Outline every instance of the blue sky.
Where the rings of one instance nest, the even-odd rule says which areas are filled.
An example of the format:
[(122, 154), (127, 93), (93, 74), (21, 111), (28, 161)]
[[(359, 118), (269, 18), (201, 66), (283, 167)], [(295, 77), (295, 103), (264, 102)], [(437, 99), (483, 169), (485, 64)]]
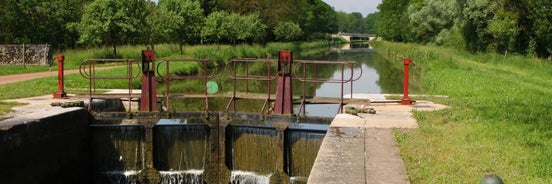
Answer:
[(365, 16), (370, 13), (376, 12), (377, 11), (377, 7), (381, 2), (383, 0), (322, 0), (325, 2), (329, 5), (333, 7), (337, 11), (342, 11), (347, 13), (358, 12), (362, 13), (364, 17)]

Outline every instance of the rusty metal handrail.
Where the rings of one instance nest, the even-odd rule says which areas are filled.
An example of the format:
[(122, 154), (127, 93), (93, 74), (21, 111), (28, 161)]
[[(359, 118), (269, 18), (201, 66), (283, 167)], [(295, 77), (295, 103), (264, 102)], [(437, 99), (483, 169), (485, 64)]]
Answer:
[[(96, 80), (101, 79), (121, 80), (122, 79), (128, 80), (128, 88), (129, 90), (128, 95), (129, 103), (129, 107), (128, 111), (131, 111), (132, 88), (132, 84), (133, 80), (140, 77), (140, 72), (133, 76), (133, 65), (140, 67), (139, 63), (135, 62), (137, 60), (129, 59), (87, 59), (82, 61), (79, 67), (79, 72), (84, 78), (89, 80), (89, 101), (88, 110), (92, 112), (92, 102), (95, 97), (96, 87)], [(96, 71), (97, 69), (95, 64), (99, 62), (106, 63), (122, 63), (127, 66), (127, 70), (126, 75), (116, 76), (97, 76)]]
[[(233, 109), (235, 113), (236, 107), (235, 100), (237, 99), (236, 94), (237, 86), (237, 80), (245, 80), (246, 84), (245, 89), (246, 87), (246, 95), (249, 91), (249, 80), (258, 81), (267, 81), (267, 97), (263, 105), (261, 112), (264, 112), (266, 107), (269, 105), (271, 92), (270, 93), (271, 81), (277, 78), (277, 72), (274, 72), (274, 76), (272, 73), (272, 63), (276, 63), (276, 61), (269, 59), (245, 58), (237, 58), (229, 61), (225, 68), (232, 67), (232, 76), (228, 76), (233, 80), (233, 93), (232, 97), (228, 103), (226, 108), (227, 112), (230, 108), (230, 105), (233, 104)], [(249, 63), (265, 63), (267, 71), (267, 75), (250, 75), (249, 70)], [(246, 69), (245, 74), (237, 74), (237, 63), (245, 63)]]
[[(204, 95), (205, 111), (207, 112), (209, 108), (208, 102), (208, 98), (207, 85), (208, 79), (214, 78), (216, 74), (217, 67), (212, 68), (208, 68), (209, 64), (214, 63), (214, 61), (209, 59), (159, 59), (159, 63), (158, 66), (165, 62), (166, 68), (165, 75), (163, 75), (158, 71), (158, 75), (165, 80), (166, 90), (165, 94), (167, 111), (170, 112), (170, 86), (171, 80), (183, 80), (196, 79), (203, 80), (204, 84)], [(204, 75), (193, 75), (187, 76), (175, 75), (171, 75), (171, 71), (170, 64), (172, 62), (182, 62), (195, 63), (199, 63), (203, 64)], [(213, 69), (208, 74), (208, 69)], [(156, 67), (159, 68), (161, 67)]]
[[(352, 99), (353, 87), (353, 82), (359, 80), (363, 72), (362, 67), (360, 67), (360, 73), (355, 79), (354, 67), (358, 63), (351, 61), (327, 61), (305, 60), (295, 60), (294, 63), (299, 66), (299, 70), (294, 70), (294, 79), (303, 82), (303, 85), (301, 103), (299, 109), (299, 113), (303, 112), (303, 115), (305, 115), (306, 95), (306, 82), (313, 83), (341, 83), (341, 89), (340, 102), (338, 112), (342, 112), (342, 107), (344, 104), (343, 95), (344, 97), (344, 84), (350, 82), (350, 89), (351, 97)], [(316, 69), (318, 65), (337, 65), (341, 66), (341, 79), (325, 78), (318, 78)], [(307, 72), (307, 65), (312, 65), (314, 70), (313, 78), (309, 78), (306, 76)], [(345, 78), (344, 74), (345, 72), (345, 66), (349, 69), (351, 74), (349, 78)], [(302, 77), (298, 77), (297, 71), (302, 71)]]

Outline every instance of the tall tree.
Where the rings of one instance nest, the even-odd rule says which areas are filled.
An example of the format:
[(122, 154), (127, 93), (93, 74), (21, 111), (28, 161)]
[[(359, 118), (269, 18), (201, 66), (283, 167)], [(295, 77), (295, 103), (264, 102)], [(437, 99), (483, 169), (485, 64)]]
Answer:
[(176, 21), (182, 21), (180, 22), (174, 22), (175, 28), (170, 32), (170, 36), (177, 40), (180, 48), (180, 52), (183, 53), (183, 47), (184, 43), (196, 41), (200, 38), (201, 27), (204, 19), (203, 10), (200, 5), (200, 2), (195, 0), (163, 0), (159, 1), (160, 10), (161, 8), (163, 12), (167, 12), (167, 16), (177, 15), (179, 20), (173, 20)]
[(110, 45), (113, 50), (113, 57), (117, 57), (117, 45), (129, 40), (138, 35), (139, 35), (140, 28), (145, 22), (143, 14), (145, 6), (145, 0), (97, 0), (85, 7), (85, 11), (80, 22), (74, 25), (80, 34), (79, 42), (81, 43)]
[(409, 0), (383, 0), (381, 4), (377, 6), (379, 10), (379, 15), (376, 21), (376, 26), (378, 34), (384, 38), (393, 41), (406, 41), (406, 35), (407, 31), (408, 19), (406, 12), (409, 4)]
[(294, 41), (298, 39), (303, 33), (300, 26), (298, 24), (291, 22), (284, 22), (275, 27), (274, 32), (275, 37), (276, 35), (276, 40), (287, 41)]
[(0, 22), (3, 24), (0, 27), (0, 43), (12, 43), (16, 44), (25, 43), (43, 44), (46, 43), (50, 44), (55, 48), (60, 48), (73, 47), (75, 42), (78, 38), (77, 33), (67, 28), (67, 23), (78, 21), (80, 18), (82, 6), (92, 0), (77, 0), (73, 1), (59, 0), (28, 0), (24, 1), (6, 0), (0, 3)]
[(176, 13), (163, 8), (159, 8), (156, 4), (152, 3), (148, 3), (148, 9), (149, 14), (146, 18), (146, 22), (147, 24), (144, 31), (148, 39), (147, 41), (150, 45), (152, 49), (155, 49), (155, 44), (162, 41), (166, 41), (170, 40), (171, 35), (174, 31), (178, 29), (179, 25), (184, 23), (184, 19), (176, 14)]
[(410, 6), (408, 10), (410, 23), (411, 27), (410, 31), (412, 31), (415, 37), (414, 39), (419, 42), (426, 43), (436, 43), (439, 45), (443, 44), (444, 38), (454, 24), (455, 19), (459, 16), (458, 6), (456, 0), (424, 0), (423, 5), (419, 9), (415, 6)]

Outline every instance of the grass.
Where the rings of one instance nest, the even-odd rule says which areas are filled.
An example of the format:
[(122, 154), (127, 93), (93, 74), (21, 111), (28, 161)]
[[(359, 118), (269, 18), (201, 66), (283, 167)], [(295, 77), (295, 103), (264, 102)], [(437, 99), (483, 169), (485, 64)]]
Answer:
[(419, 82), (420, 88), (412, 92), (439, 95), (448, 95), (449, 99), (436, 98), (431, 100), (451, 106), (449, 109), (435, 112), (413, 112), (420, 128), (413, 130), (396, 130), (396, 137), (412, 183), (477, 183), (485, 173), (496, 173), (507, 183), (552, 183), (552, 121), (551, 105), (552, 89), (552, 65), (551, 61), (519, 56), (504, 56), (493, 54), (473, 54), (463, 51), (438, 47), (384, 42), (374, 42), (377, 51), (393, 61), (403, 56), (409, 57), (416, 62), (414, 80)]
[(20, 105), (22, 105), (22, 104), (14, 102), (8, 102), (0, 101), (0, 121), (5, 119), (9, 117), (4, 116), (8, 113), (13, 112), (12, 107)]
[[(184, 46), (184, 51), (181, 55), (178, 45), (170, 44), (164, 44), (156, 45), (156, 58), (207, 58), (215, 60), (222, 64), (234, 58), (276, 58), (279, 50), (288, 49), (315, 52), (326, 50), (328, 42), (310, 42), (308, 43), (269, 43), (266, 45), (237, 45), (233, 46), (225, 45), (212, 45)], [(47, 94), (54, 94), (57, 90), (57, 76), (43, 78), (15, 83), (0, 85), (0, 100), (12, 99), (36, 96)], [(68, 50), (56, 53), (53, 55), (63, 54), (65, 58), (64, 66), (66, 70), (74, 69), (78, 69), (81, 62), (87, 59), (98, 58), (111, 58), (111, 48), (93, 48), (89, 49), (82, 49)], [(65, 90), (67, 93), (80, 94), (86, 94), (89, 86), (89, 81), (78, 74), (65, 75)], [(57, 70), (57, 62), (52, 67), (38, 66), (2, 66), (2, 70), (0, 70), (0, 75), (6, 75), (53, 70)], [(117, 58), (141, 59), (140, 52), (146, 47), (136, 46), (119, 46)], [(128, 88), (128, 80), (98, 80), (96, 84), (97, 88)], [(98, 76), (119, 76), (123, 75), (127, 72), (125, 67), (99, 71), (95, 74)], [(140, 79), (137, 79), (132, 82), (132, 87), (136, 89), (140, 89)], [(195, 66), (180, 66), (185, 70), (198, 67)], [(135, 67), (133, 73), (139, 73), (139, 69)]]

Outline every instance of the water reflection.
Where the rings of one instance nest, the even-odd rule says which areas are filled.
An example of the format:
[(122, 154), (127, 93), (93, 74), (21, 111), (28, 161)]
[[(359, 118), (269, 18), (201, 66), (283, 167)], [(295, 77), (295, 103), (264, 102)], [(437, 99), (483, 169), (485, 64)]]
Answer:
[[(301, 51), (294, 51), (294, 59), (299, 60), (340, 61), (354, 61), (359, 64), (351, 71), (346, 69), (343, 74), (345, 76), (358, 76), (362, 72), (360, 79), (352, 83), (345, 84), (343, 90), (344, 95), (352, 93), (375, 94), (389, 94), (402, 93), (403, 76), (402, 67), (399, 62), (387, 61), (370, 47), (365, 41), (347, 46), (347, 52), (343, 52), (343, 47), (339, 45), (340, 52), (329, 52), (331, 51), (321, 52), (311, 53), (307, 50)], [(292, 85), (294, 95), (301, 96), (341, 97), (341, 85), (338, 83), (304, 83), (294, 80)], [(275, 80), (271, 81), (238, 80), (235, 85), (238, 92), (266, 94), (270, 91), (273, 96), (277, 85)], [(341, 79), (341, 67), (334, 65), (319, 65), (316, 69), (311, 66), (307, 66), (306, 71), (306, 77), (324, 79), (322, 78)], [(267, 63), (261, 63), (252, 63), (245, 65), (242, 63), (238, 63), (237, 72), (243, 75), (258, 76), (276, 75), (276, 66), (274, 63), (269, 72), (267, 69)], [(171, 99), (171, 112), (198, 111), (204, 111), (206, 108), (205, 102), (201, 99)], [(192, 80), (190, 81), (178, 81), (171, 84), (171, 93), (202, 93), (205, 87), (201, 80)], [(221, 73), (211, 80), (217, 83), (219, 87), (219, 94), (232, 94), (234, 87), (234, 82), (228, 77), (234, 75), (228, 66), (223, 70), (219, 70)], [(262, 113), (263, 106), (265, 102), (262, 100), (255, 100), (241, 99), (236, 101), (236, 111), (241, 112), (251, 112)], [(308, 116), (318, 116), (333, 117), (338, 111), (338, 105), (310, 105), (306, 108)], [(209, 98), (208, 111), (225, 111), (230, 98)], [(301, 71), (294, 71), (294, 75), (303, 75)], [(161, 93), (165, 87), (159, 87)], [(302, 70), (302, 68), (296, 68), (296, 70)], [(313, 74), (316, 70), (316, 76)], [(248, 72), (246, 75), (242, 72)], [(308, 55), (301, 52), (309, 53)]]

